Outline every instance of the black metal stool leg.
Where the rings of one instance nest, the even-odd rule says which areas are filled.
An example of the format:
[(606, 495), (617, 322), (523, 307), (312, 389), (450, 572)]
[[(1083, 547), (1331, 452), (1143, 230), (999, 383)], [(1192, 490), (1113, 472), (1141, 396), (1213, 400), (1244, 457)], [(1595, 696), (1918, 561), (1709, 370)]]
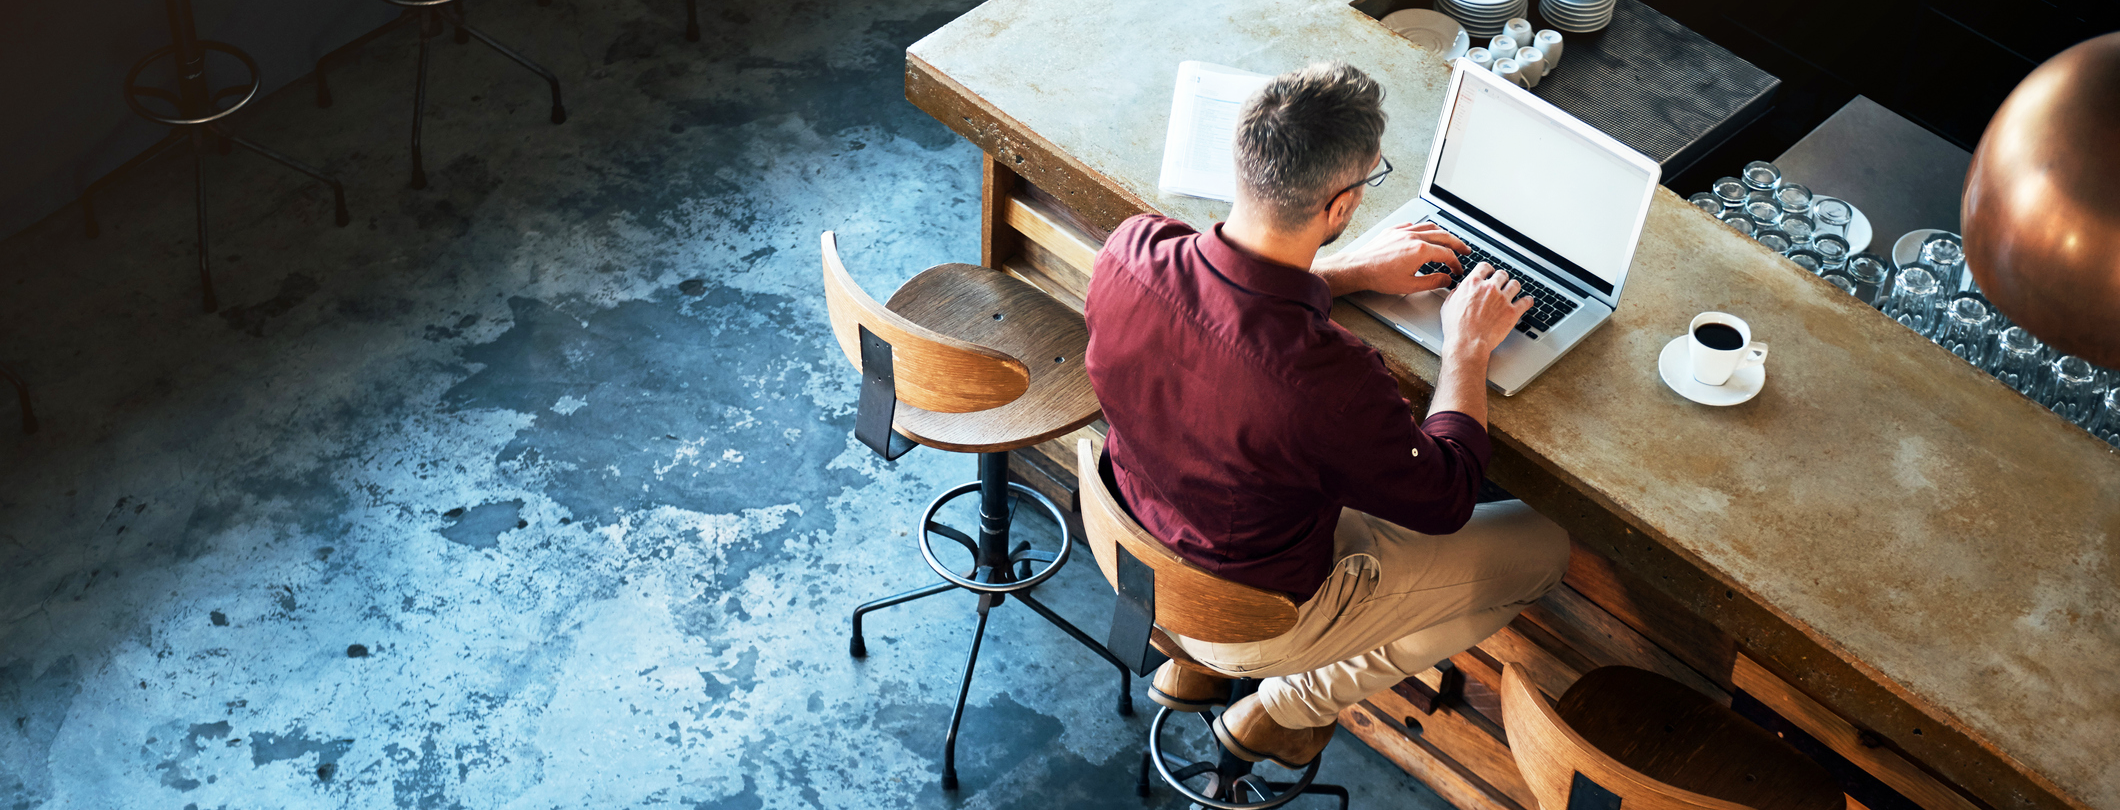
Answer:
[(335, 225), (345, 228), (351, 221), (346, 205), (344, 189), (340, 182), (320, 170), (275, 151), (245, 137), (226, 132), (215, 126), (215, 132), (227, 141), (309, 176), (327, 185), (333, 191), (335, 208)]
[(977, 625), (945, 742), (944, 767), (941, 784), (942, 790), (953, 791), (959, 787), (955, 764), (955, 747), (962, 718), (977, 660), (990, 612), (990, 604), (997, 595), (984, 593), (980, 598)]
[(861, 659), (866, 656), (865, 638), (863, 632), (863, 618), (864, 614), (888, 607), (913, 601), (958, 588), (954, 583), (943, 582), (862, 604), (855, 609), (852, 616), (852, 633), (850, 645), (850, 656)]
[(204, 131), (195, 128), (192, 133), (195, 176), (195, 195), (197, 222), (197, 262), (202, 291), (202, 311), (209, 314), (218, 310), (218, 303), (209, 266), (209, 250), (208, 219), (204, 156), (206, 148)]
[(562, 103), (560, 84), (556, 75), (497, 41), (475, 27), (462, 24), (460, 28), (498, 52), (544, 78), (549, 84), (553, 105), (551, 119), (555, 125), (565, 123), (566, 113)]
[(696, 42), (700, 41), (700, 28), (698, 23), (697, 0), (686, 0), (687, 22), (685, 37), (687, 41)]
[(1077, 641), (1115, 666), (1119, 673), (1119, 683), (1117, 711), (1121, 716), (1131, 716), (1133, 712), (1130, 696), (1130, 670), (1103, 645), (1076, 627), (1026, 592), (1016, 593), (1017, 599)]
[(417, 190), (427, 188), (427, 181), (422, 162), (421, 138), (430, 46), (426, 22), (422, 21), (418, 51), (414, 114), (410, 140), (412, 168), (410, 188)]

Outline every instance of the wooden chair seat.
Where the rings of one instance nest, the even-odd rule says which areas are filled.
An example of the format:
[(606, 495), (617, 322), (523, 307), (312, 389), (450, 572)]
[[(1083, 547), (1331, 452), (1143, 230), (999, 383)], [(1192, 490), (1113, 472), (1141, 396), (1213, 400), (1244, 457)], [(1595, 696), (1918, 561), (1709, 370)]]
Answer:
[(1549, 704), (1516, 665), (1504, 671), (1503, 711), (1510, 749), (1542, 810), (1618, 806), (1639, 810), (1845, 810), (1847, 800), (1826, 770), (1760, 726), (1683, 684), (1647, 670), (1619, 666), (1601, 668), (1584, 675), (1563, 696), (1558, 707)]
[(996, 452), (1017, 449), (1062, 436), (1093, 422), (1102, 412), (1082, 365), (1088, 337), (1083, 317), (1040, 290), (1003, 272), (968, 264), (942, 264), (924, 271), (897, 289), (886, 304), (887, 309), (934, 332), (1001, 352), (1018, 359), (1029, 371), (1029, 387), (1019, 398), (998, 407), (965, 413), (945, 413), (923, 410), (900, 400), (895, 415), (895, 429), (921, 444), (956, 452)]
[(1759, 810), (1842, 810), (1846, 805), (1843, 793), (1823, 768), (1770, 732), (1695, 690), (1654, 672), (1614, 665), (1588, 672), (1564, 694), (1554, 711), (1590, 744), (1641, 774), (1674, 787)]

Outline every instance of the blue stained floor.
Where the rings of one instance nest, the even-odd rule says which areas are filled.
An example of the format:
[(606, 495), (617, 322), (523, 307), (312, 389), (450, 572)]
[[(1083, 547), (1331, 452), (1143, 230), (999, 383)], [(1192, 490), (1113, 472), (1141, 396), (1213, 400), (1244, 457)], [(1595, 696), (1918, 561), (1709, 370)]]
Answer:
[[(973, 459), (924, 449), (887, 464), (852, 440), (855, 375), (828, 335), (818, 283), (817, 234), (834, 228), (854, 273), (879, 298), (923, 267), (977, 257), (977, 151), (902, 99), (902, 49), (969, 6), (969, 2), (704, 3), (705, 42), (683, 42), (681, 6), (669, 0), (480, 4), (482, 26), (549, 66), (566, 82), (571, 120), (553, 127), (537, 80), (480, 48), (437, 48), (426, 139), (431, 188), (405, 189), (412, 46), (408, 35), (385, 38), (333, 75), (334, 108), (316, 109), (306, 80), (254, 105), (236, 128), (344, 179), (355, 224), (332, 228), (328, 194), (246, 154), (209, 159), (220, 314), (200, 315), (190, 264), (190, 169), (182, 159), (157, 162), (100, 201), (104, 237), (85, 241), (72, 207), (0, 243), (0, 359), (32, 381), (45, 431), (30, 437), (0, 429), (0, 809), (60, 808), (1127, 807), (1172, 805), (1170, 793), (1135, 799), (1133, 777), (1149, 715), (1116, 716), (1111, 669), (1020, 607), (997, 612), (970, 697), (955, 797), (938, 789), (941, 741), (973, 621), (970, 596), (951, 594), (876, 614), (863, 662), (846, 654), (846, 613), (860, 601), (933, 581), (905, 531), (934, 492), (973, 476)], [(1324, 778), (1352, 786), (1357, 807), (1442, 807), (1433, 793), (1346, 734), (1328, 751)], [(1101, 636), (1112, 597), (1092, 566), (1078, 563), (1038, 592), (1061, 612)], [(1023, 527), (1049, 546), (1050, 526)]]

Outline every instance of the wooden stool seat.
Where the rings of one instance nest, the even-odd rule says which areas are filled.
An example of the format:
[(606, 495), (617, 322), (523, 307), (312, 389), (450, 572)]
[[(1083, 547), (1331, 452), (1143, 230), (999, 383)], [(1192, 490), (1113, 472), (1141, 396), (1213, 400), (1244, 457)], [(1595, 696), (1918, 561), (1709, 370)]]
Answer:
[(944, 264), (927, 269), (900, 287), (885, 307), (926, 329), (1015, 357), (1029, 370), (1029, 387), (1019, 398), (998, 407), (965, 413), (945, 413), (923, 410), (901, 401), (896, 405), (895, 428), (921, 444), (956, 452), (1000, 452), (1025, 447), (1065, 435), (1094, 421), (1102, 412), (1082, 364), (1089, 336), (1082, 316), (1037, 288), (1002, 272), (970, 264)]
[(1584, 674), (1564, 695), (1554, 711), (1588, 742), (1643, 775), (1678, 788), (1760, 810), (1839, 810), (1847, 805), (1841, 791), (1824, 769), (1766, 730), (1697, 691), (1655, 672), (1613, 665)]
[(1693, 689), (1657, 673), (1625, 666), (1604, 667), (1586, 674), (1567, 690), (1557, 707), (1550, 705), (1514, 664), (1504, 671), (1503, 704), (1510, 749), (1542, 810), (1618, 806), (1654, 810), (1844, 810), (1848, 801), (1826, 770), (1771, 733)]

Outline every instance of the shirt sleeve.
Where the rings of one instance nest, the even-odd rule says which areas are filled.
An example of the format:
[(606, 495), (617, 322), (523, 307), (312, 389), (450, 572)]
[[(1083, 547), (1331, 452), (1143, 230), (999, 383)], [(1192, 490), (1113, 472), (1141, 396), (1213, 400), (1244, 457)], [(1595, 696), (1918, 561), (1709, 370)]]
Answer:
[(1373, 370), (1363, 376), (1333, 417), (1319, 420), (1322, 482), (1344, 505), (1425, 534), (1452, 534), (1470, 519), (1493, 448), (1484, 426), (1466, 414), (1450, 411), (1434, 414), (1417, 425), (1410, 408), (1377, 357), (1366, 357)]

